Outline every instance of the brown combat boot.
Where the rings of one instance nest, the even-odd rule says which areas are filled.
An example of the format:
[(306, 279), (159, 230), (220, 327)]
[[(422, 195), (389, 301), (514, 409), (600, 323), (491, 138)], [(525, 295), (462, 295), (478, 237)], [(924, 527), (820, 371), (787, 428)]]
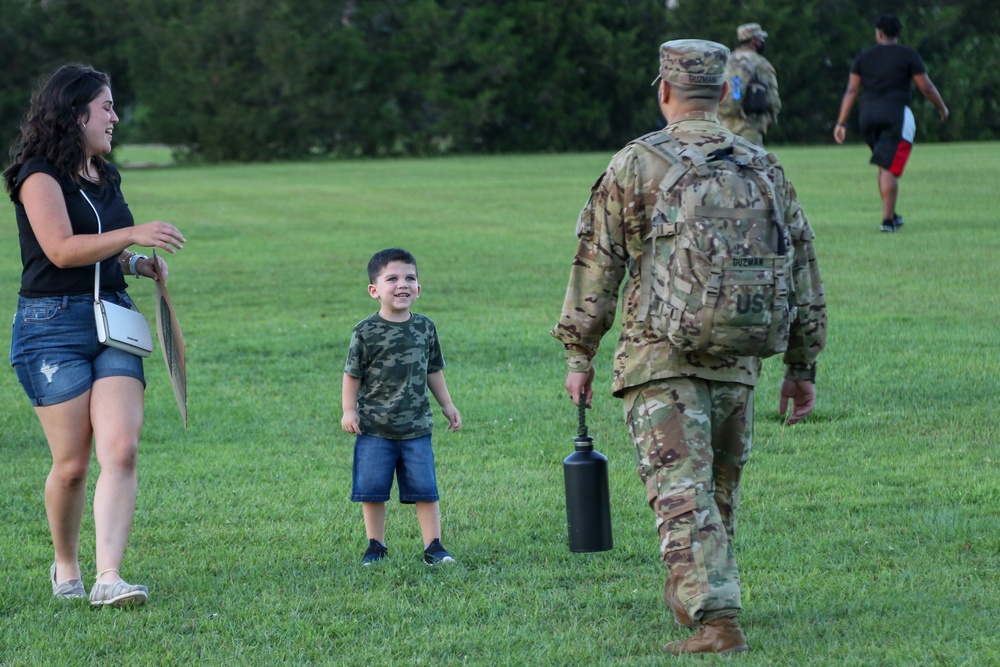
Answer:
[(695, 633), (686, 639), (668, 643), (662, 648), (667, 654), (677, 655), (707, 653), (728, 654), (745, 652), (749, 650), (745, 637), (734, 615), (716, 619), (707, 622)]
[(698, 624), (690, 616), (677, 596), (669, 575), (665, 582), (663, 595), (666, 606), (670, 609), (675, 618), (675, 622), (680, 626), (691, 628), (697, 628)]

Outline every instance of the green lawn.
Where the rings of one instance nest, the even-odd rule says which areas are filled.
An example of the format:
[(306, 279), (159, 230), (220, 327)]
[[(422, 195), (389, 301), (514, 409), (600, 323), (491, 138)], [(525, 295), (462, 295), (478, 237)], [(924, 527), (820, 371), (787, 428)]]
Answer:
[(126, 168), (135, 168), (171, 166), (174, 161), (171, 147), (161, 144), (125, 144), (114, 148), (113, 160), (120, 166)]
[[(661, 604), (662, 574), (654, 522), (635, 472), (618, 401), (609, 396), (612, 337), (602, 349), (590, 433), (610, 461), (615, 549), (601, 554), (571, 554), (567, 547), (561, 460), (571, 452), (577, 413), (564, 393), (561, 347), (547, 333), (558, 317), (575, 242), (574, 220), (610, 154), (454, 158), (125, 170), (124, 191), (137, 220), (164, 219), (179, 225), (189, 242), (171, 261), (170, 291), (187, 341), (190, 428), (183, 430), (159, 350), (147, 361), (147, 419), (140, 451), (139, 507), (122, 575), (151, 589), (149, 604), (139, 610), (96, 610), (50, 599), (51, 546), (41, 495), (50, 460), (41, 430), (11, 370), (0, 374), (0, 464), (7, 480), (0, 492), (0, 665), (603, 665), (722, 664), (717, 658), (666, 659), (658, 646), (684, 636)], [(747, 470), (737, 544), (744, 589), (743, 623), (754, 652), (736, 659), (742, 665), (1000, 666), (1000, 439), (996, 403), (1000, 388), (1000, 246), (994, 202), (1000, 188), (998, 144), (917, 145), (901, 187), (902, 234), (881, 234), (875, 171), (861, 146), (778, 149), (816, 231), (830, 311), (829, 344), (820, 361), (817, 410), (806, 422), (786, 430), (776, 412), (781, 363), (769, 361), (757, 395), (756, 446)], [(366, 543), (360, 507), (349, 502), (352, 439), (340, 430), (340, 382), (351, 328), (376, 309), (366, 290), (365, 264), (374, 250), (404, 246), (418, 258), (423, 291), (417, 310), (435, 319), (442, 337), (450, 391), (465, 420), (462, 432), (435, 432), (444, 543), (460, 562), (449, 568), (426, 568), (413, 507), (391, 504), (387, 523), (391, 560), (367, 570), (358, 565)], [(21, 267), (12, 208), (0, 213), (0, 290), (12, 315)], [(93, 520), (87, 514), (81, 544), (82, 568), (93, 573)], [(153, 285), (141, 280), (130, 291), (142, 309), (152, 314)]]

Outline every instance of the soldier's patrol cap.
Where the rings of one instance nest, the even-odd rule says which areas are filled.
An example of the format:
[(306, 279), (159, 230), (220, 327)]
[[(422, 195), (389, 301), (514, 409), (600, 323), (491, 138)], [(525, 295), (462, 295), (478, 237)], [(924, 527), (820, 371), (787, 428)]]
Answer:
[(761, 27), (758, 23), (748, 23), (739, 26), (737, 29), (737, 33), (738, 41), (743, 42), (747, 41), (756, 37), (766, 39), (768, 35)]
[(696, 39), (684, 39), (665, 42), (660, 47), (660, 74), (652, 83), (657, 85), (661, 79), (670, 83), (693, 85), (718, 86), (724, 82), (724, 72), (730, 51), (726, 46), (712, 41)]

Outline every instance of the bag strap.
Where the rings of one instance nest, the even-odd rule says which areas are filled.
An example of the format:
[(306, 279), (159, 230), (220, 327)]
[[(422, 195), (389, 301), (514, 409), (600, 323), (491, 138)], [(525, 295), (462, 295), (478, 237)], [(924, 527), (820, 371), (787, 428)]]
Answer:
[(703, 300), (704, 306), (701, 331), (699, 337), (699, 348), (706, 350), (709, 344), (712, 327), (706, 324), (713, 322), (719, 292), (722, 286), (723, 264), (723, 255), (715, 255), (713, 260)]
[(670, 164), (670, 168), (664, 178), (659, 185), (660, 190), (669, 191), (688, 170), (694, 169), (704, 176), (709, 169), (706, 158), (699, 152), (683, 145), (675, 137), (661, 131), (656, 131), (634, 140), (633, 144), (641, 145)]
[[(694, 163), (699, 156), (686, 149), (672, 136), (657, 130), (633, 141), (671, 165), (658, 187), (661, 192), (669, 191), (692, 168), (691, 164), (685, 162), (685, 158)], [(678, 231), (678, 223), (674, 219), (666, 222), (652, 225), (650, 231), (643, 240), (640, 270), (640, 301), (636, 321), (645, 321), (651, 305), (653, 277), (652, 273), (656, 239), (661, 236), (675, 236)]]
[(786, 255), (789, 251), (789, 231), (782, 218), (784, 210), (783, 204), (771, 178), (766, 176), (764, 167), (761, 161), (754, 160), (746, 170), (766, 194), (774, 214), (772, 218), (778, 234), (779, 254)]
[[(101, 220), (98, 211), (90, 199), (81, 188), (79, 191), (81, 195), (90, 206), (94, 213), (97, 220), (98, 234), (102, 233)], [(95, 303), (100, 301), (99, 293), (100, 279), (100, 260), (95, 265), (95, 272), (94, 295)]]

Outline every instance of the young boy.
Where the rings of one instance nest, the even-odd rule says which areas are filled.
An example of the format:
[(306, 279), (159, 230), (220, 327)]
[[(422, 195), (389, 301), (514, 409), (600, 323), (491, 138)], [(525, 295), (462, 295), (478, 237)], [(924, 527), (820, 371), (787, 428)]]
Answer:
[(425, 546), (424, 561), (428, 564), (455, 562), (440, 542), (440, 516), (431, 438), (432, 414), (427, 394), (428, 387), (448, 420), (448, 428), (456, 432), (461, 426), (461, 416), (451, 400), (442, 371), (445, 365), (433, 321), (409, 310), (420, 293), (415, 258), (406, 250), (391, 248), (376, 253), (368, 263), (369, 295), (380, 302), (380, 311), (359, 323), (353, 331), (343, 381), (343, 430), (356, 434), (351, 501), (361, 502), (369, 545), (361, 561), (365, 566), (388, 556), (385, 540), (386, 507), (395, 471), (401, 503), (414, 503)]

